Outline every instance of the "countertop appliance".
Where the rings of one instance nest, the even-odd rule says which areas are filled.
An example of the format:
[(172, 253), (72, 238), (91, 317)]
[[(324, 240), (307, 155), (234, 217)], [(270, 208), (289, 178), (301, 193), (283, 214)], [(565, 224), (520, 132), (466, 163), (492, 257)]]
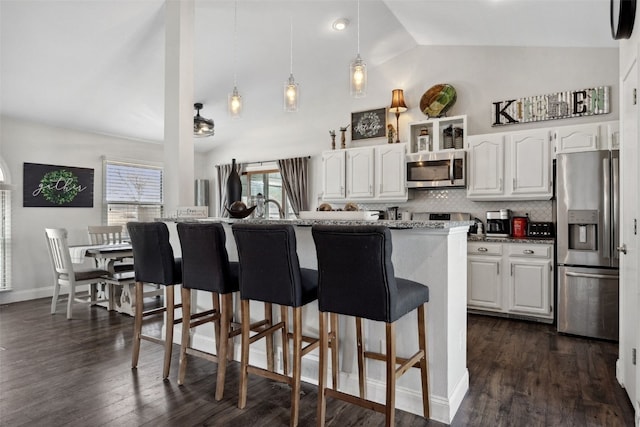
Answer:
[(539, 238), (547, 238), (554, 237), (554, 226), (553, 222), (537, 222), (529, 221), (528, 225), (527, 234), (528, 237)]
[(619, 152), (615, 150), (558, 154), (556, 162), (557, 177), (556, 212), (557, 223), (558, 331), (583, 336), (613, 340), (619, 340), (619, 289), (618, 254), (619, 184)]
[(512, 218), (512, 236), (515, 238), (523, 238), (527, 237), (528, 229), (528, 224), (529, 220), (528, 216), (518, 216)]
[(466, 187), (466, 152), (463, 150), (446, 151), (408, 154), (406, 160), (407, 188), (429, 188), (452, 187)]
[(508, 209), (502, 209), (498, 211), (486, 211), (486, 217), (487, 221), (486, 232), (487, 236), (498, 237), (510, 237), (511, 231), (511, 211)]

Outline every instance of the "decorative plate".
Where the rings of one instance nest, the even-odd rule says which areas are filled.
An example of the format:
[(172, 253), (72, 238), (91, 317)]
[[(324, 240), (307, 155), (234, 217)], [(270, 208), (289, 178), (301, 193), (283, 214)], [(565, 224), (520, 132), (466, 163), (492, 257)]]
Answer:
[(430, 117), (440, 117), (446, 114), (447, 111), (456, 103), (457, 95), (454, 87), (448, 84), (439, 84), (433, 86), (424, 93), (420, 101), (420, 108), (423, 113)]

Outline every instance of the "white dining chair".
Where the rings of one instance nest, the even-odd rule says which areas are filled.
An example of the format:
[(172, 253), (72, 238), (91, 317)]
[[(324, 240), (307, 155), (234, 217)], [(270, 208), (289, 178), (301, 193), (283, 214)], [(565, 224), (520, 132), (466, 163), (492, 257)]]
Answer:
[[(91, 245), (119, 244), (123, 243), (122, 234), (124, 228), (120, 225), (102, 225), (98, 226), (88, 226), (88, 233)], [(122, 260), (124, 259), (113, 260), (113, 273), (126, 273), (133, 272), (134, 268), (132, 259)], [(104, 265), (100, 265), (96, 259), (96, 267), (105, 267)]]
[[(69, 289), (68, 294), (67, 315), (67, 319), (72, 319), (73, 307), (74, 304), (94, 304), (107, 301), (107, 299), (97, 299), (97, 284), (103, 282), (105, 277), (109, 275), (108, 271), (97, 268), (82, 268), (74, 266), (71, 260), (67, 238), (67, 230), (63, 228), (46, 228), (47, 245), (52, 263), (53, 270), (55, 278), (54, 290), (51, 307), (51, 314), (55, 314), (57, 301), (60, 291), (61, 286), (67, 286)], [(80, 286), (85, 286), (90, 286), (88, 299), (76, 297), (76, 288)]]

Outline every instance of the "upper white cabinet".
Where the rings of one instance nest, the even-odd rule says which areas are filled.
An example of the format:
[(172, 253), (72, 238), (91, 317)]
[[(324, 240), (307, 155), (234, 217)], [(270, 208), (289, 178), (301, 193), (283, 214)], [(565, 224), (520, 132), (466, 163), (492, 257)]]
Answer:
[(552, 190), (551, 145), (550, 132), (544, 129), (517, 133), (509, 135), (507, 146), (510, 153), (510, 160), (507, 164), (510, 174), (510, 180), (506, 180), (507, 193), (513, 198), (542, 200), (551, 198), (553, 194)]
[(374, 197), (374, 153), (375, 151), (373, 147), (364, 147), (366, 148), (348, 149), (346, 152), (347, 159), (346, 166), (346, 180), (347, 178), (346, 195), (347, 199), (370, 199)]
[(502, 133), (485, 135), (471, 136), (467, 144), (469, 179), (467, 190), (467, 198), (481, 200), (547, 200), (552, 198), (551, 144), (549, 131), (545, 129), (513, 133)]
[(323, 190), (322, 199), (326, 201), (358, 201), (362, 202), (371, 201), (400, 202), (408, 200), (408, 192), (406, 186), (406, 156), (407, 144), (389, 144), (367, 147), (328, 151), (324, 152), (322, 157), (323, 177)]
[(619, 133), (619, 121), (612, 121), (610, 122), (594, 123), (571, 126), (566, 126), (560, 127), (554, 130), (555, 148), (556, 154), (564, 153), (605, 150), (614, 150), (619, 149), (620, 142)]
[(377, 183), (376, 196), (379, 199), (407, 200), (408, 196), (408, 191), (406, 187), (406, 158), (407, 144), (389, 144), (375, 147), (375, 182)]
[(346, 195), (345, 166), (346, 164), (346, 150), (325, 151), (322, 156), (322, 165), (323, 175), (322, 179), (323, 199), (344, 199)]
[(502, 134), (489, 134), (485, 135), (470, 136), (467, 147), (468, 171), (468, 188), (467, 192), (469, 197), (500, 197), (504, 195), (504, 138)]
[(436, 151), (454, 149), (464, 149), (464, 145), (467, 138), (467, 117), (464, 115), (448, 117), (437, 118), (409, 123), (409, 149), (411, 153), (430, 151)]

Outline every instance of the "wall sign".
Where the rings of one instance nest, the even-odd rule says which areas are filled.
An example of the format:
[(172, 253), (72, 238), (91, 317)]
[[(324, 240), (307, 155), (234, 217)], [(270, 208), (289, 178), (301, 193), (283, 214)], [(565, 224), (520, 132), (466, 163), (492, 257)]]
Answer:
[(378, 109), (351, 113), (351, 137), (352, 141), (371, 138), (385, 137), (387, 134), (387, 126), (386, 121), (387, 113), (386, 108), (380, 108)]
[(23, 207), (93, 207), (93, 193), (94, 173), (92, 169), (29, 163), (24, 163), (23, 174)]
[(610, 113), (610, 86), (600, 87), (535, 96), (496, 102), (492, 103), (492, 126), (498, 126), (566, 118), (605, 114)]

